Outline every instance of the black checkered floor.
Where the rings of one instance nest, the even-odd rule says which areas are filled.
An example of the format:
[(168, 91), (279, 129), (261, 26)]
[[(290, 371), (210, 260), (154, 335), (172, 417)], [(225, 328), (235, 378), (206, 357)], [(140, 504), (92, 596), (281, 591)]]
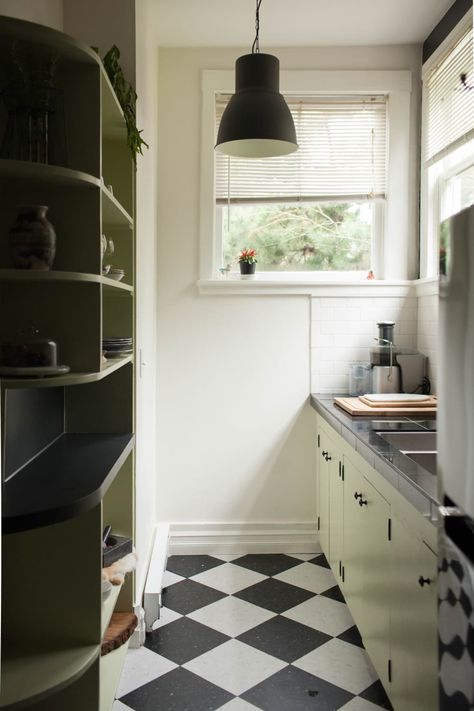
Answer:
[(324, 555), (274, 555), (217, 556), (173, 556), (169, 558), (164, 590), (162, 616), (142, 648), (128, 652), (113, 711), (248, 711), (259, 709), (266, 711), (378, 711), (392, 708), (362, 644), (360, 636)]

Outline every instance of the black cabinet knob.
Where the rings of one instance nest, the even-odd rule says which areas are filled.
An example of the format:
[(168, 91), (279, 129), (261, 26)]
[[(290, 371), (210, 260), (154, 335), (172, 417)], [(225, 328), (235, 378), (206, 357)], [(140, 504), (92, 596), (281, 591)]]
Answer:
[(362, 493), (360, 493), (354, 492), (354, 497), (357, 501), (357, 499), (362, 499)]
[(424, 578), (421, 574), (419, 578), (418, 577), (418, 582), (421, 587), (424, 587), (424, 585), (430, 585), (431, 583), (431, 579), (429, 578)]
[(328, 454), (328, 452), (327, 451), (323, 451), (321, 452), (322, 456), (326, 458)]
[(331, 456), (328, 454), (325, 458), (327, 462), (332, 460)]
[(367, 500), (360, 498), (359, 501), (359, 506), (367, 506), (368, 504)]

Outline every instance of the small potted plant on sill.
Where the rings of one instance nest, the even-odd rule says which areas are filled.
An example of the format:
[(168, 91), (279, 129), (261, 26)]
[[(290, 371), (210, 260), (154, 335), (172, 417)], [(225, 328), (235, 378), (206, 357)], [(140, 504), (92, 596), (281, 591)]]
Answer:
[(250, 249), (244, 248), (241, 252), (238, 258), (239, 263), (240, 267), (240, 273), (242, 278), (250, 278), (255, 275), (256, 265), (257, 264), (256, 251), (255, 249)]

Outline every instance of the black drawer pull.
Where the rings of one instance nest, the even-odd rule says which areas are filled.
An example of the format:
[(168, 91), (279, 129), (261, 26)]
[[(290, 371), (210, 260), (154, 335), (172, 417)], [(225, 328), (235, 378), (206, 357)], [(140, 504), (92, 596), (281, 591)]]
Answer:
[(357, 493), (356, 491), (354, 494), (354, 498), (357, 500), (358, 499), (362, 499), (362, 493)]
[(321, 453), (323, 457), (327, 457), (328, 453), (327, 451), (322, 451)]
[(421, 575), (418, 580), (419, 585), (422, 587), (424, 587), (424, 585), (430, 585), (431, 583), (431, 579), (429, 578), (425, 578)]
[(327, 462), (332, 460), (332, 457), (328, 454), (325, 458)]
[(365, 500), (361, 498), (360, 498), (359, 502), (359, 506), (367, 506), (368, 504), (367, 500)]

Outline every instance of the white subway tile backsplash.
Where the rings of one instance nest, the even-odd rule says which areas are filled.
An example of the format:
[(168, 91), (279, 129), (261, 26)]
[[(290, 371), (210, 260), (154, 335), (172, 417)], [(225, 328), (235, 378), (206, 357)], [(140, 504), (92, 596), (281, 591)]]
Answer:
[(350, 362), (369, 361), (369, 350), (377, 333), (376, 321), (394, 320), (396, 324), (395, 331), (397, 344), (406, 348), (417, 348), (428, 357), (428, 374), (432, 382), (432, 390), (436, 392), (436, 363), (438, 323), (437, 296), (428, 296), (403, 298), (391, 297), (326, 298), (322, 297), (311, 299), (311, 332), (312, 390), (322, 392), (348, 392), (348, 371)]

